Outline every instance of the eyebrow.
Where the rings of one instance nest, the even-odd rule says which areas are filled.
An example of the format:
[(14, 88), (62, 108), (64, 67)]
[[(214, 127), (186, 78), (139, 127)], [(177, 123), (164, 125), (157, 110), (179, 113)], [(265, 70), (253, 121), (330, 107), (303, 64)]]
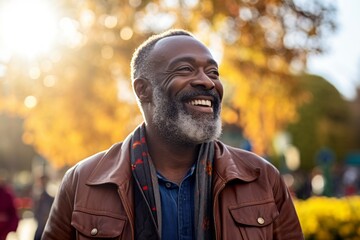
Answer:
[[(177, 58), (170, 62), (168, 66), (168, 68), (170, 68), (174, 67), (174, 65), (178, 64), (180, 62), (189, 62), (193, 64), (197, 63), (196, 62), (195, 58), (187, 56), (183, 57)], [(213, 59), (208, 59), (207, 62), (209, 65), (215, 65), (217, 68), (218, 66), (217, 62)]]

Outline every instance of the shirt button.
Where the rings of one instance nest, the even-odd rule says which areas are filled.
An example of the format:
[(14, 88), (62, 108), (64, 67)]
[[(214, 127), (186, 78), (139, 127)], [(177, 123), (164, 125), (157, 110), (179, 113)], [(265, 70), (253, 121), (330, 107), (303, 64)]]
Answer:
[(265, 221), (262, 217), (258, 217), (260, 218), (257, 218), (257, 222), (261, 225), (265, 223)]
[(93, 228), (90, 233), (93, 237), (94, 236), (98, 233), (98, 229), (97, 228)]
[(165, 184), (166, 188), (171, 188), (172, 184), (168, 182)]

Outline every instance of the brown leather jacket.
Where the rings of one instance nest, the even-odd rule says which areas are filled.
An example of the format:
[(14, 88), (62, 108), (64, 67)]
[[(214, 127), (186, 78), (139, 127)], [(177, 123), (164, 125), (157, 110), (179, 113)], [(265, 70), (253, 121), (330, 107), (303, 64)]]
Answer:
[[(249, 152), (244, 151), (216, 142), (215, 147), (215, 162), (213, 174), (213, 205), (216, 239), (231, 240), (237, 239), (254, 240), (269, 239), (288, 240), (303, 239), (301, 228), (289, 193), (278, 171), (268, 162)], [(122, 143), (118, 143), (107, 151), (99, 153), (79, 163), (67, 172), (59, 189), (42, 239), (46, 240), (51, 239), (65, 240), (76, 239), (116, 239), (129, 240), (134, 239), (134, 225), (133, 184), (129, 160), (129, 137)]]

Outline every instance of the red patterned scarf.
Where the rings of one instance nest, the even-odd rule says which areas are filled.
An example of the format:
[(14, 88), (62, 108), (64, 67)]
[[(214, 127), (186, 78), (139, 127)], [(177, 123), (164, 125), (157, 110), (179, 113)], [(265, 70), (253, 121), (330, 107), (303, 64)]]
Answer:
[[(145, 125), (141, 124), (133, 133), (131, 141), (131, 165), (134, 179), (135, 179), (134, 189), (135, 209), (135, 240), (154, 240), (161, 239), (161, 207), (160, 196), (156, 171), (148, 152), (145, 134)], [(211, 240), (213, 235), (214, 228), (212, 214), (212, 170), (214, 155), (214, 146), (213, 142), (206, 142), (201, 145), (196, 165), (195, 202), (194, 214), (195, 218), (195, 232), (197, 240)]]

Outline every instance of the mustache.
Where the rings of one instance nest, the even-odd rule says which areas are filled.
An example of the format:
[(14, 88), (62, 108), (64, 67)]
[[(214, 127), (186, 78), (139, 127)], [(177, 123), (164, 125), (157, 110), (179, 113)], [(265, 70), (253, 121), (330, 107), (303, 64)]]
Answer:
[(221, 98), (217, 91), (213, 89), (209, 90), (198, 89), (191, 91), (182, 93), (177, 96), (177, 99), (181, 101), (187, 101), (198, 96), (209, 96), (213, 98), (213, 104), (215, 108), (218, 108), (220, 106), (221, 102)]

